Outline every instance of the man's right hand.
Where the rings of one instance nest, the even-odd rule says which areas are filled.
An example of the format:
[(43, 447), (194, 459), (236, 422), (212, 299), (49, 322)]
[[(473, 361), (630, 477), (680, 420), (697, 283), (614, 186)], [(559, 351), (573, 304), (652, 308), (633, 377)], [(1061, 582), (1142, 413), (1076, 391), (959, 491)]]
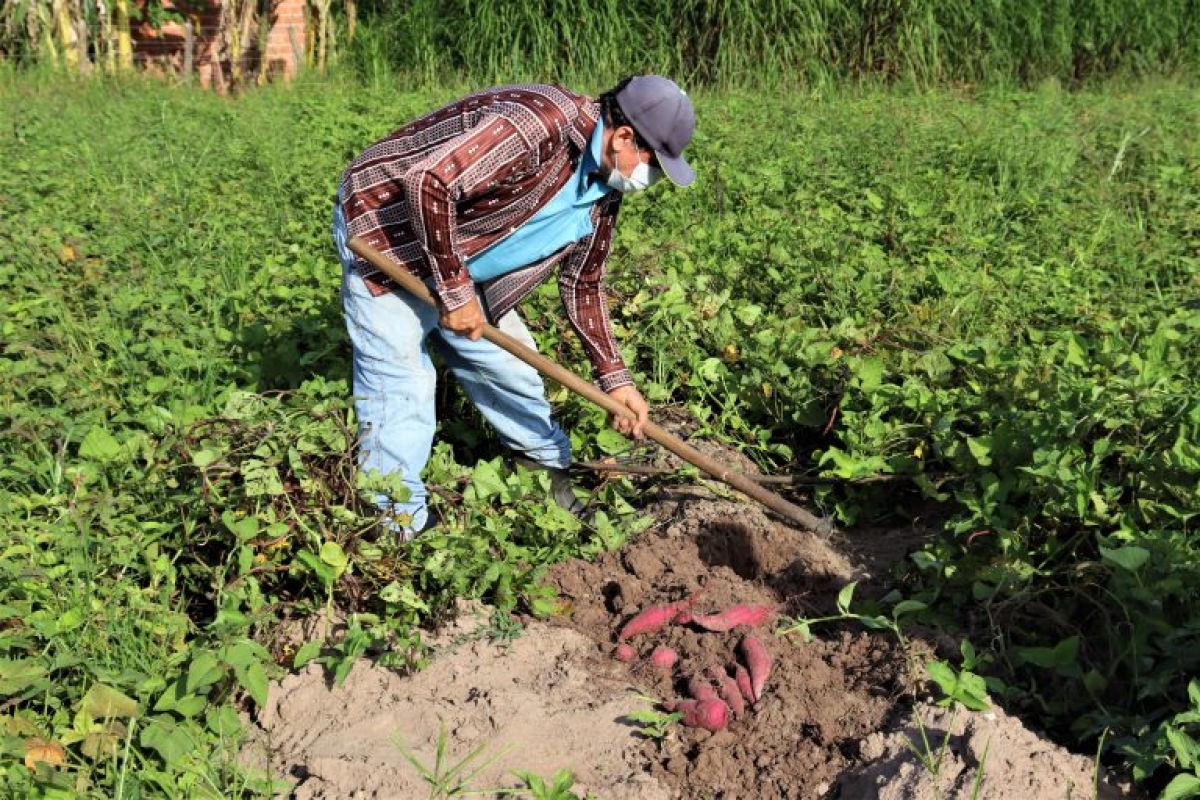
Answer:
[(439, 324), (443, 328), (461, 336), (465, 336), (472, 341), (477, 341), (482, 335), (486, 323), (486, 319), (479, 304), (477, 299), (473, 298), (466, 304), (449, 311), (443, 309), (440, 314)]

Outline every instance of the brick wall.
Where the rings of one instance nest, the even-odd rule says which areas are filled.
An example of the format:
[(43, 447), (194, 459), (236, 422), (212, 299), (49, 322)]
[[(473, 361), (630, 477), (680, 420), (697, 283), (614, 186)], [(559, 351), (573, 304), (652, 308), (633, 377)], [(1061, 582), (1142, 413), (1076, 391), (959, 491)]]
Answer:
[[(296, 76), (303, 57), (306, 38), (305, 0), (272, 0), (269, 18), (259, 22), (268, 25), (264, 51), (260, 52), (258, 34), (244, 44), (242, 68), (246, 80), (256, 76), (264, 69), (268, 78), (292, 79)], [(203, 86), (222, 91), (228, 90), (233, 70), (228, 53), (221, 49), (221, 0), (166, 0), (162, 5), (183, 16), (191, 25), (193, 36), (192, 76)], [(167, 20), (156, 30), (142, 13), (142, 22), (135, 23), (132, 30), (135, 63), (149, 72), (184, 74), (186, 62), (187, 33), (185, 23)], [(138, 5), (144, 6), (144, 0), (139, 0)]]
[(265, 56), (266, 66), (269, 75), (281, 75), (288, 79), (294, 78), (298, 70), (299, 61), (303, 58), (306, 35), (305, 0), (275, 0), (273, 11), (273, 20), (267, 39)]

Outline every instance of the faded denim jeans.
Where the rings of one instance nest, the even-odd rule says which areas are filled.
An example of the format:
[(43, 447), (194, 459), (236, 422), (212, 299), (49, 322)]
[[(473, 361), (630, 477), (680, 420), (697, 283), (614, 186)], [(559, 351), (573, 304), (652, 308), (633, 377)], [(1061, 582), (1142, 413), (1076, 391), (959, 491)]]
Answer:
[[(384, 475), (398, 473), (411, 494), (407, 501), (392, 504), (384, 494), (372, 498), (381, 511), (397, 520), (405, 532), (423, 529), (427, 519), (427, 491), (421, 477), (429, 457), (436, 426), (435, 411), (436, 372), (428, 347), (434, 347), (469, 397), (508, 448), (548, 467), (566, 468), (571, 462), (570, 440), (552, 419), (541, 376), (531, 367), (484, 339), (475, 342), (438, 328), (438, 311), (401, 290), (374, 297), (353, 266), (354, 256), (346, 245), (348, 234), (339, 203), (334, 202), (333, 237), (343, 267), (342, 295), (346, 325), (352, 345), (352, 376), (360, 443), (358, 466), (361, 471), (377, 470)], [(499, 320), (496, 327), (531, 347), (536, 344), (515, 310)]]

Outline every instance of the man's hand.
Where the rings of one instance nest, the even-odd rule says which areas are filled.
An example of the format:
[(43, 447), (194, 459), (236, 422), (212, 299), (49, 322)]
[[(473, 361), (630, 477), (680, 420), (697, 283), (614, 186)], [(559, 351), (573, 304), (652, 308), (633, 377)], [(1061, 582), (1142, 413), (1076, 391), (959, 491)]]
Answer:
[(630, 411), (633, 415), (610, 415), (610, 423), (613, 428), (624, 435), (640, 440), (644, 438), (644, 429), (648, 419), (649, 407), (640, 392), (632, 384), (619, 387), (608, 392), (609, 396), (623, 405)]
[(468, 303), (450, 311), (441, 310), (439, 324), (443, 328), (461, 336), (465, 336), (472, 341), (477, 341), (482, 335), (486, 323), (486, 319), (476, 298), (472, 298)]

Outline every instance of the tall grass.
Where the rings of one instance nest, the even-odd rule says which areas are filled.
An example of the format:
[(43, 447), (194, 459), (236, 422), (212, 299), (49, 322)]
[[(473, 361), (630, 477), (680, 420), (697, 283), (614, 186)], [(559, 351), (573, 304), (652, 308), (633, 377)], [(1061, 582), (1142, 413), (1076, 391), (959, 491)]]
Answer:
[(723, 88), (768, 88), (841, 79), (905, 80), (923, 84), (951, 81), (1025, 83), (1053, 77), (1072, 83), (1119, 73), (1173, 72), (1200, 66), (1200, 0), (787, 0), (597, 0), (586, 5), (560, 0), (515, 3), (499, 0), (413, 0), (398, 11), (395, 4), (377, 0), (360, 4), (368, 34), (351, 54), (353, 63), (372, 65), (367, 74), (401, 73), (422, 80), (456, 78), (487, 83), (544, 78), (597, 86), (634, 71), (655, 71), (672, 75), (689, 84)]

